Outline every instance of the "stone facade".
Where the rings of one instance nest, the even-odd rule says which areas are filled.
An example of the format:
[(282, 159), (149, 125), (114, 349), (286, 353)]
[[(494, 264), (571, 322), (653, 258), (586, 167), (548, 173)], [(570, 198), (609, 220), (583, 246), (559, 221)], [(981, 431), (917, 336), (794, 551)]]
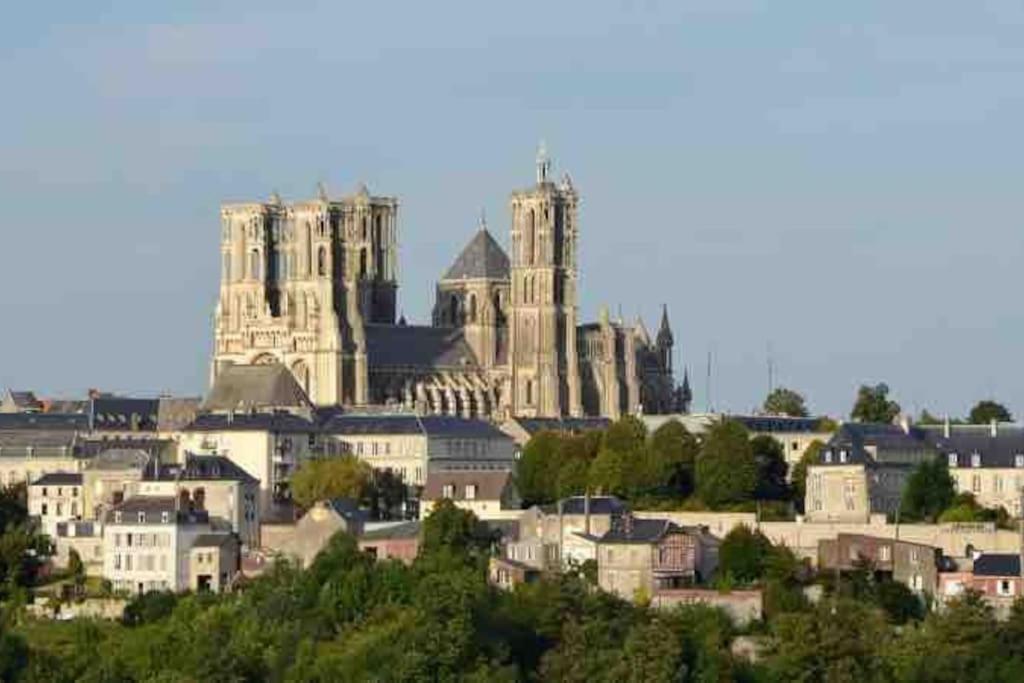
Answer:
[(288, 367), (318, 406), (385, 404), (417, 412), (478, 417), (601, 415), (616, 418), (625, 413), (678, 411), (683, 393), (674, 383), (672, 365), (673, 338), (666, 314), (653, 341), (640, 321), (633, 325), (612, 320), (605, 310), (596, 324), (580, 324), (577, 304), (579, 196), (567, 174), (556, 183), (551, 177), (551, 162), (543, 151), (538, 155), (536, 185), (511, 195), (511, 259), (483, 225), (439, 282), (431, 326), (413, 326), (397, 320), (397, 199), (370, 195), (364, 186), (353, 196), (332, 200), (322, 188), (314, 201), (285, 204), (276, 196), (266, 203), (229, 204), (222, 207), (222, 278), (215, 318), (214, 378), (231, 364), (281, 363)]

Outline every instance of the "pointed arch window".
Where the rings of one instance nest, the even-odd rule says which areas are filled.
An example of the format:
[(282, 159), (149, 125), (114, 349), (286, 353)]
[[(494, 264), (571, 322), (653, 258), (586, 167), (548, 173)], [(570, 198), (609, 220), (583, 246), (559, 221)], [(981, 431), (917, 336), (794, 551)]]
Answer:
[(471, 323), (475, 323), (477, 319), (477, 302), (475, 294), (471, 294), (469, 298), (469, 320)]
[(327, 274), (326, 251), (325, 247), (321, 246), (318, 251), (318, 273), (320, 276), (324, 276)]
[(250, 254), (249, 273), (251, 279), (261, 279), (260, 255), (258, 250), (252, 250)]
[(231, 252), (223, 252), (223, 279), (226, 283), (231, 281)]
[(531, 208), (528, 214), (527, 221), (526, 238), (524, 241), (523, 260), (526, 265), (532, 265), (534, 259), (535, 237), (535, 211)]
[(451, 294), (449, 302), (449, 310), (450, 322), (452, 326), (458, 326), (458, 313), (459, 305), (457, 295)]

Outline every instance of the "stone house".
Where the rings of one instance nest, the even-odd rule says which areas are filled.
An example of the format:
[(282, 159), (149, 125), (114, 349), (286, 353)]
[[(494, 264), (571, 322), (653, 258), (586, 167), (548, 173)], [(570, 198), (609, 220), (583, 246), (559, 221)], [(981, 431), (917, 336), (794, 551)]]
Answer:
[(54, 472), (43, 475), (29, 484), (27, 494), (27, 507), (29, 516), (37, 520), (41, 531), (52, 538), (56, 537), (56, 527), (59, 522), (81, 519), (84, 509), (82, 490), (82, 476), (80, 472)]
[(382, 523), (374, 529), (365, 531), (358, 539), (359, 548), (379, 561), (394, 559), (410, 565), (418, 555), (421, 530), (421, 523), (416, 520), (396, 523)]
[(190, 588), (198, 592), (222, 592), (231, 588), (240, 569), (240, 544), (237, 537), (233, 534), (218, 533), (201, 535), (193, 541), (189, 554), (190, 577), (189, 582)]
[(899, 540), (860, 534), (839, 533), (834, 539), (824, 539), (819, 542), (818, 568), (822, 570), (850, 571), (862, 568), (889, 576), (894, 580), (904, 584), (916, 592), (934, 594), (937, 590), (939, 573), (942, 566), (942, 553), (940, 549), (931, 546)]
[(961, 595), (968, 590), (978, 591), (994, 609), (998, 618), (1005, 618), (1016, 600), (1024, 594), (1024, 577), (1021, 572), (1021, 556), (1017, 553), (984, 553), (964, 563), (958, 571), (944, 572), (939, 575), (939, 596), (944, 602)]
[(628, 599), (634, 599), (642, 596), (651, 597), (663, 590), (681, 588), (695, 584), (710, 577), (717, 565), (717, 540), (699, 528), (685, 528), (663, 519), (637, 519), (627, 513), (597, 540), (598, 582), (602, 589)]
[(535, 566), (504, 557), (491, 557), (488, 566), (488, 579), (491, 584), (502, 589), (509, 590), (518, 585), (529, 583), (539, 580), (542, 574), (541, 570)]
[(1022, 500), (1024, 493), (1024, 427), (1018, 424), (950, 425), (947, 421), (945, 425), (925, 428), (940, 457), (944, 458), (959, 492), (970, 493), (980, 505), (991, 508), (1003, 507), (1014, 517), (1020, 517)]
[(263, 550), (293, 559), (303, 567), (308, 567), (336, 533), (344, 532), (358, 538), (362, 535), (367, 514), (358, 508), (357, 502), (347, 499), (336, 499), (317, 502), (294, 524), (265, 525), (263, 529)]
[(428, 516), (438, 502), (445, 499), (451, 500), (458, 508), (473, 512), (480, 519), (486, 519), (495, 512), (520, 509), (520, 501), (511, 471), (460, 471), (455, 470), (433, 472), (429, 474), (421, 498), (420, 513), (422, 518)]
[(509, 559), (542, 569), (558, 570), (581, 565), (588, 560), (596, 561), (596, 540), (608, 531), (617, 520), (628, 511), (624, 502), (613, 496), (576, 496), (564, 499), (555, 504), (543, 506), (535, 506), (523, 512), (519, 520), (518, 538), (505, 544), (505, 556)]

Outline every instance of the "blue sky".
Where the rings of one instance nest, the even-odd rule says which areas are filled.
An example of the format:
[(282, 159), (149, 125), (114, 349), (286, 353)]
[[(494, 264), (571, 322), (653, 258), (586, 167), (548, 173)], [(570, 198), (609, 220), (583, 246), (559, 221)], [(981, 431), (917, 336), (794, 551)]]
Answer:
[(799, 3), (681, 0), (674, 2), (359, 3), (179, 2), (162, 9), (155, 3), (22, 3), (6, 10), (0, 29), (0, 271), (4, 283), (0, 306), (0, 386), (31, 387), (44, 394), (76, 395), (91, 387), (134, 393), (198, 393), (205, 389), (218, 275), (218, 206), (221, 201), (262, 198), (276, 190), (287, 199), (311, 197), (319, 180), (340, 195), (360, 182), (401, 199), (400, 305), (412, 320), (427, 320), (435, 281), (471, 235), (483, 208), (494, 232), (507, 242), (507, 193), (531, 182), (536, 144), (545, 138), (559, 173), (568, 169), (581, 193), (582, 315), (593, 319), (602, 304), (655, 326), (661, 303), (669, 304), (678, 347), (677, 363), (691, 366), (699, 408), (704, 408), (706, 356), (714, 351), (714, 404), (744, 411), (761, 402), (767, 386), (766, 348), (773, 348), (778, 382), (802, 391), (816, 410), (844, 414), (861, 382), (886, 381), (906, 409), (960, 414), (979, 398), (994, 397), (1024, 413), (1024, 388), (1016, 377), (1024, 329), (1019, 263), (1024, 255), (1023, 135), (1024, 7), (1018, 2), (915, 2)]

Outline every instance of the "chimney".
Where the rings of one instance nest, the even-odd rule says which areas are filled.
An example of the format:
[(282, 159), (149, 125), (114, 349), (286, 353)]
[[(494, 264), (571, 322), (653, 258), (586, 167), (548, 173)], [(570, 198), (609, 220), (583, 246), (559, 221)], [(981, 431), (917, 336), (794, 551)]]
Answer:
[(998, 433), (998, 421), (995, 417), (990, 420), (990, 433), (993, 438), (997, 437)]
[(951, 439), (951, 421), (947, 414), (944, 420), (943, 427), (943, 434), (945, 439)]
[(625, 512), (622, 517), (622, 528), (624, 535), (628, 537), (632, 535), (634, 526), (634, 521), (633, 516), (631, 512)]

